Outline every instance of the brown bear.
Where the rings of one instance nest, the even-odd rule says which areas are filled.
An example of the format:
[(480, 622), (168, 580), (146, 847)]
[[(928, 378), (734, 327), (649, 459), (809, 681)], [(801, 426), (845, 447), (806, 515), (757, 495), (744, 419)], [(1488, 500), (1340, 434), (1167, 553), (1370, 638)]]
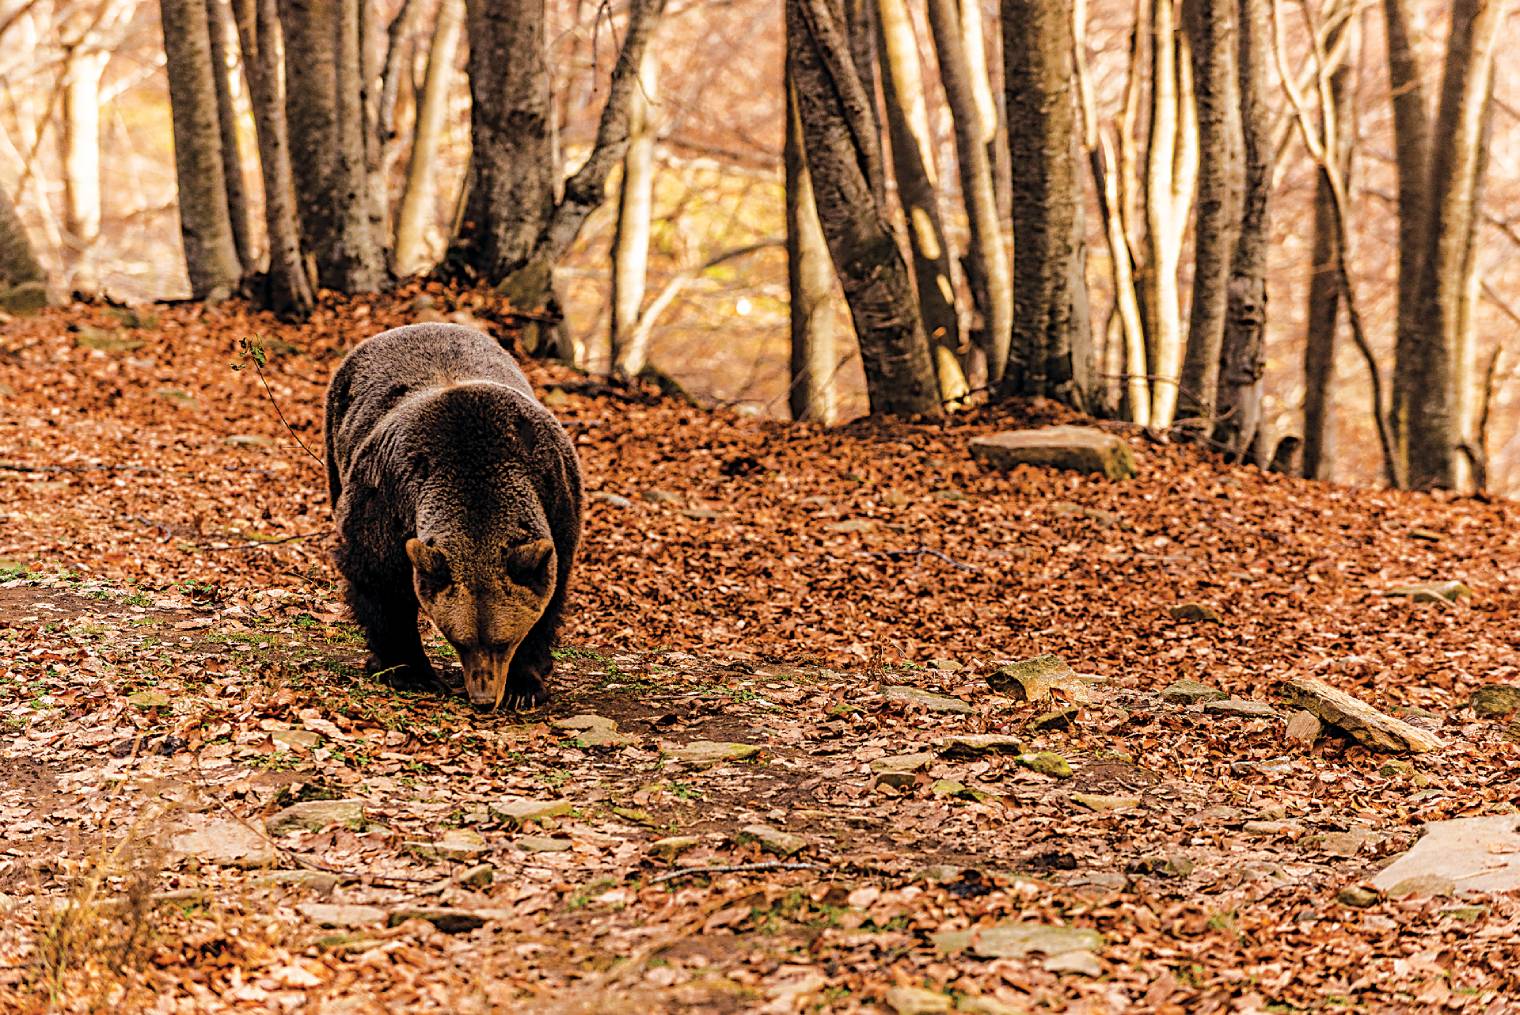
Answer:
[(435, 686), (437, 682), (418, 635), (418, 605), (460, 655), (468, 698), (479, 708), (538, 703), (546, 698), (555, 640), (579, 539), (582, 499), (581, 473), (573, 444), (555, 417), (537, 400), (514, 358), (485, 333), (456, 324), (419, 324), (386, 331), (361, 343), (344, 359), (329, 387), (326, 404), (326, 466), (338, 532), (337, 564), (346, 581), (348, 601), (370, 647), (369, 671), (397, 687)]

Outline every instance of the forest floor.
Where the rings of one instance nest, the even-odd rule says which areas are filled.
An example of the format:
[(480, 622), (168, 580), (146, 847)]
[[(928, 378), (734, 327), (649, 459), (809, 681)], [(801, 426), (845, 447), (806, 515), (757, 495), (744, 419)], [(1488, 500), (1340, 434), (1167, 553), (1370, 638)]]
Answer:
[[(1513, 504), (1341, 488), (1266, 474), (1127, 432), (1140, 474), (1126, 483), (1034, 469), (985, 472), (966, 453), (972, 436), (1060, 416), (1040, 405), (970, 413), (936, 425), (792, 426), (589, 385), (571, 372), (531, 365), (530, 374), (577, 439), (589, 489), (584, 549), (548, 707), (484, 715), (442, 695), (397, 693), (367, 681), (329, 561), (330, 523), (321, 469), (294, 441), (319, 449), (322, 386), (344, 350), (370, 333), (424, 316), (492, 318), (479, 297), (413, 290), (369, 302), (326, 306), (301, 329), (248, 314), (243, 307), (71, 308), (0, 328), (0, 1011), (564, 1011), (1343, 1011), (1520, 1009), (1520, 898), (1442, 888), (1433, 895), (1357, 890), (1437, 819), (1517, 812), (1520, 730), (1466, 707), (1474, 688), (1517, 681), (1520, 533)], [(1442, 748), (1410, 758), (1376, 753), (1327, 731), (1309, 746), (1285, 737), (1284, 680), (1312, 675), (1441, 736)], [(1046, 653), (1099, 677), (1088, 700), (1019, 700), (988, 685), (1000, 663)], [(1226, 712), (1161, 696), (1180, 677), (1259, 703)], [(1383, 596), (1399, 583), (1461, 580), (1473, 594), (1452, 604)], [(964, 734), (1003, 734), (1024, 752), (965, 754), (946, 742)], [(268, 356), (260, 374), (239, 346), (255, 336)]]

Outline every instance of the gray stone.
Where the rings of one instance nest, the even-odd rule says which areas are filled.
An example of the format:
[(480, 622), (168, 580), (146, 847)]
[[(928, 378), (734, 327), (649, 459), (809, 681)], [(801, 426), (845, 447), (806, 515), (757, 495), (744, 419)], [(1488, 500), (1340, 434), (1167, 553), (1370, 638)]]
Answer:
[(556, 720), (550, 723), (552, 728), (573, 734), (577, 745), (586, 748), (619, 748), (637, 743), (637, 738), (617, 733), (617, 723), (610, 718), (593, 714), (581, 714), (564, 719)]
[(1355, 908), (1367, 908), (1376, 904), (1380, 898), (1379, 893), (1362, 885), (1352, 885), (1341, 889), (1336, 896), (1337, 901), (1343, 905)]
[(293, 752), (306, 752), (316, 747), (321, 741), (321, 736), (314, 732), (302, 729), (279, 729), (271, 732), (271, 741), (277, 749)]
[(1049, 699), (1053, 690), (1058, 689), (1069, 693), (1074, 701), (1087, 701), (1090, 697), (1092, 679), (1082, 679), (1064, 659), (1051, 653), (1005, 664), (987, 677), (988, 685), (993, 691), (1009, 695), (1020, 700), (1041, 701)]
[(592, 499), (620, 509), (626, 509), (633, 507), (633, 502), (626, 497), (618, 494), (601, 491), (598, 491), (592, 494)]
[(1190, 679), (1183, 678), (1174, 682), (1161, 692), (1162, 699), (1171, 703), (1189, 704), (1224, 699), (1228, 697), (1226, 692)]
[(546, 853), (570, 851), (574, 846), (571, 839), (546, 836), (522, 836), (512, 841), (513, 845), (524, 852), (533, 853)]
[(1127, 479), (1137, 474), (1134, 458), (1128, 445), (1118, 437), (1090, 427), (1057, 426), (1039, 429), (1009, 431), (972, 439), (970, 449), (973, 459), (1003, 472), (1019, 465), (1050, 467), (1100, 475), (1111, 480)]
[(896, 986), (887, 990), (885, 999), (887, 1006), (897, 1015), (936, 1015), (951, 1012), (952, 999), (944, 994), (919, 988), (903, 986)]
[(913, 785), (917, 780), (917, 774), (926, 769), (934, 761), (934, 756), (926, 751), (910, 754), (884, 757), (871, 762), (869, 767), (875, 775), (875, 783), (901, 788)]
[(406, 841), (402, 846), (413, 855), (426, 859), (461, 861), (471, 860), (488, 851), (489, 847), (482, 836), (472, 829), (449, 829), (439, 839), (430, 841)]
[(1470, 598), (1472, 594), (1471, 589), (1459, 580), (1441, 581), (1409, 584), (1394, 587), (1383, 592), (1383, 596), (1408, 598), (1415, 602), (1429, 602), (1440, 603), (1444, 605), (1453, 603), (1463, 598)]
[(1438, 749), (1444, 745), (1439, 738), (1378, 710), (1366, 703), (1313, 678), (1301, 677), (1288, 681), (1287, 686), (1300, 705), (1328, 724), (1340, 728), (1365, 746), (1379, 751), (1419, 753)]
[(1073, 773), (1067, 760), (1060, 755), (1052, 752), (1038, 752), (1019, 755), (1014, 760), (1022, 766), (1039, 773), (1062, 779), (1071, 777)]
[(1073, 793), (1071, 797), (1072, 801), (1089, 810), (1097, 812), (1105, 812), (1130, 809), (1139, 806), (1141, 800), (1135, 796), (1112, 795), (1084, 793)]
[(546, 801), (523, 798), (509, 798), (489, 806), (490, 815), (512, 826), (520, 826), (530, 822), (542, 822), (548, 819), (568, 814), (574, 806), (570, 800), (562, 799)]
[(708, 767), (728, 762), (738, 762), (754, 758), (761, 750), (760, 746), (740, 743), (697, 740), (683, 745), (671, 744), (661, 744), (662, 753), (676, 762), (693, 767)]
[(1034, 923), (1003, 923), (969, 930), (939, 932), (930, 938), (942, 953), (955, 954), (966, 951), (981, 958), (1022, 958), (1030, 954), (1059, 955), (1079, 951), (1095, 951), (1104, 947), (1104, 937), (1096, 931), (1061, 925), (1046, 925)]
[(1287, 724), (1286, 737), (1289, 741), (1308, 747), (1312, 746), (1319, 737), (1322, 731), (1322, 723), (1318, 716), (1307, 710), (1300, 710), (1292, 715)]
[(908, 686), (889, 686), (882, 689), (882, 696), (884, 700), (903, 703), (922, 708), (930, 712), (960, 714), (968, 714), (972, 712), (971, 706), (960, 698), (938, 694)]
[(649, 851), (657, 856), (672, 860), (681, 853), (700, 845), (701, 839), (696, 836), (683, 835), (662, 838), (649, 844)]
[(171, 707), (173, 702), (171, 698), (163, 692), (155, 689), (150, 689), (132, 693), (126, 697), (127, 702), (135, 707), (142, 709), (163, 708)]
[(937, 742), (936, 748), (942, 756), (956, 759), (971, 758), (989, 754), (1019, 754), (1024, 752), (1023, 744), (1017, 737), (1001, 734), (963, 734), (948, 736)]
[(1477, 716), (1484, 718), (1492, 718), (1510, 714), (1520, 710), (1520, 686), (1490, 684), (1479, 688), (1469, 699), (1468, 705)]
[(303, 903), (296, 906), (297, 911), (313, 922), (323, 927), (345, 929), (379, 925), (387, 919), (386, 910), (370, 905), (318, 903)]
[(787, 857), (800, 852), (807, 847), (808, 841), (803, 837), (764, 825), (755, 824), (743, 827), (740, 833), (741, 839), (750, 839), (758, 842), (764, 850), (781, 857)]
[(1102, 976), (1104, 972), (1103, 966), (1092, 952), (1079, 950), (1066, 952), (1046, 958), (1042, 963), (1042, 968), (1049, 972), (1075, 974), (1096, 978)]
[(1441, 879), (1461, 886), (1464, 891), (1497, 892), (1520, 888), (1520, 816), (1502, 815), (1447, 820), (1430, 823), (1416, 845), (1373, 878), (1373, 884), (1392, 896), (1396, 887), (1407, 887), (1414, 882), (1418, 894), (1436, 894), (1428, 890), (1434, 882), (1421, 883), (1419, 879)]
[(290, 805), (267, 819), (266, 827), (270, 835), (278, 837), (300, 830), (320, 831), (334, 824), (353, 826), (363, 824), (364, 802), (358, 799), (304, 801)]
[(395, 927), (413, 919), (421, 919), (431, 923), (440, 931), (451, 934), (468, 932), (479, 928), (487, 923), (510, 917), (511, 912), (492, 909), (471, 910), (446, 907), (407, 907), (392, 911), (388, 918), (388, 926)]
[(254, 868), (271, 866), (277, 854), (258, 821), (244, 822), (228, 818), (215, 818), (177, 832), (171, 840), (171, 850), (176, 854), (214, 865), (242, 868)]
[(1249, 718), (1278, 718), (1278, 712), (1266, 703), (1237, 697), (1228, 697), (1206, 702), (1203, 707), (1206, 713), (1231, 715)]
[(1067, 729), (1073, 725), (1081, 710), (1079, 706), (1074, 705), (1053, 710), (1044, 713), (1030, 720), (1027, 725), (1028, 729), (1035, 732), (1053, 730)]

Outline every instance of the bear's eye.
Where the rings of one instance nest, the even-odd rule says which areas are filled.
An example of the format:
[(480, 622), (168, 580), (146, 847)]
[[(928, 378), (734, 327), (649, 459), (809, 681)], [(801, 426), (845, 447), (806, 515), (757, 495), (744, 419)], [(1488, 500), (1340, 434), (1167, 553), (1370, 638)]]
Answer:
[(503, 564), (507, 574), (516, 584), (537, 585), (545, 580), (553, 554), (553, 542), (545, 539), (509, 547), (503, 550)]

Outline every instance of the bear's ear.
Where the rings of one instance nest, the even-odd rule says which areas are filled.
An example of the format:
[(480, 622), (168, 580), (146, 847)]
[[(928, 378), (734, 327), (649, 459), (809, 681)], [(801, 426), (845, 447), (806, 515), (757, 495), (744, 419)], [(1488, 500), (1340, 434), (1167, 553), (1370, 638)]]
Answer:
[(449, 579), (450, 575), (447, 557), (443, 551), (416, 538), (406, 541), (405, 548), (408, 557), (419, 574), (435, 584), (445, 584)]
[(508, 547), (503, 550), (503, 563), (509, 575), (520, 584), (535, 584), (544, 577), (554, 553), (554, 545), (551, 539), (547, 538)]

